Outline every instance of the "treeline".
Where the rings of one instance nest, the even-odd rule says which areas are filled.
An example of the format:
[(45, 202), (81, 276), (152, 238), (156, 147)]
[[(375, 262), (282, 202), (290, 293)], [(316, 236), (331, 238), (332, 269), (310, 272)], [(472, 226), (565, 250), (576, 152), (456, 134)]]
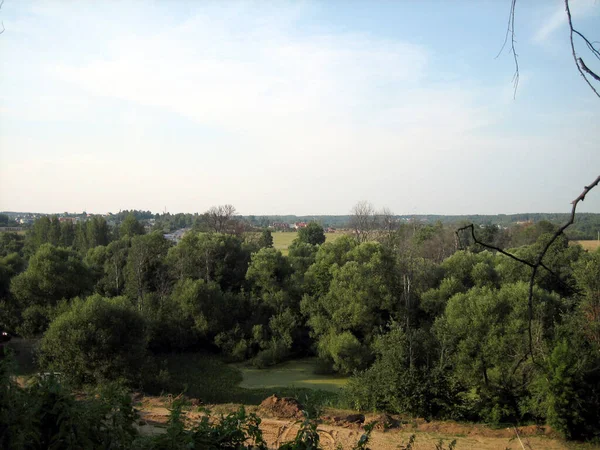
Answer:
[[(217, 209), (209, 220), (209, 231), (189, 231), (176, 246), (166, 240), (161, 232), (147, 233), (133, 214), (129, 214), (118, 229), (103, 226), (100, 218), (76, 225), (72, 233), (50, 218), (40, 219), (26, 236), (3, 234), (0, 243), (1, 309), (0, 326), (24, 336), (41, 336), (40, 363), (47, 369), (65, 373), (76, 384), (103, 383), (117, 378), (147, 389), (158, 389), (168, 373), (148, 355), (199, 350), (217, 352), (231, 360), (250, 360), (259, 368), (301, 355), (316, 354), (323, 370), (353, 375), (343, 399), (356, 409), (373, 409), (429, 417), (478, 420), (494, 423), (548, 422), (568, 438), (592, 438), (600, 435), (600, 252), (587, 253), (562, 237), (553, 243), (544, 261), (546, 268), (536, 278), (531, 311), (527, 303), (530, 269), (513, 259), (480, 248), (442, 223), (431, 225), (391, 221), (374, 229), (372, 216), (353, 217), (353, 233), (326, 244), (322, 226), (314, 222), (299, 232), (286, 257), (273, 248), (269, 230), (256, 233), (241, 232), (231, 208)], [(503, 230), (495, 226), (475, 227), (480, 239), (510, 248), (521, 259), (533, 261), (556, 227), (545, 221), (524, 228)]]

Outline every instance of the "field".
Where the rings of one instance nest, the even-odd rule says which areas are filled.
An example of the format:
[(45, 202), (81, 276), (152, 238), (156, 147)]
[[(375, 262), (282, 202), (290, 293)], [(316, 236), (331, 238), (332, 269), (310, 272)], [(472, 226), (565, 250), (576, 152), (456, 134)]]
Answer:
[[(288, 255), (288, 247), (297, 236), (297, 232), (272, 232), (273, 240), (273, 244), (274, 248), (280, 250), (284, 255)], [(326, 242), (331, 242), (344, 235), (344, 233), (340, 232), (334, 233), (325, 233), (326, 238)]]
[(600, 248), (600, 241), (596, 240), (581, 240), (577, 241), (571, 241), (578, 244), (582, 246), (585, 250), (592, 251), (596, 250), (596, 249)]
[(349, 378), (345, 377), (328, 375), (315, 375), (316, 362), (315, 358), (304, 358), (296, 360), (289, 361), (267, 369), (259, 369), (246, 365), (235, 365), (242, 373), (243, 379), (239, 386), (248, 389), (286, 387), (290, 388), (294, 387), (303, 388), (320, 389), (334, 392), (338, 392), (346, 383)]

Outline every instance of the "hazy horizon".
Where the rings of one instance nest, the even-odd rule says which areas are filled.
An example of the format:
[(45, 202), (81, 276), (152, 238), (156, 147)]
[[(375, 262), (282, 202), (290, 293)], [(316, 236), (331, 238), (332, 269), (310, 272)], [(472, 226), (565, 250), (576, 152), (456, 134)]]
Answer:
[[(241, 215), (347, 215), (358, 201), (368, 200), (377, 208), (387, 207), (398, 215), (460, 215), (535, 214), (527, 211), (570, 213), (571, 203), (600, 173), (600, 103), (578, 74), (572, 59), (562, 1), (518, 2), (515, 22), (521, 81), (513, 100), (513, 60), (507, 51), (495, 59), (505, 37), (510, 1), (462, 2), (191, 2), (95, 2), (27, 1), (5, 0), (0, 13), (5, 30), (0, 39), (0, 210), (26, 212), (86, 211), (100, 213), (131, 209), (200, 212), (218, 204), (233, 204)], [(594, 38), (600, 26), (600, 3), (593, 0), (571, 1), (576, 28)], [(600, 212), (600, 191), (593, 190), (577, 212)], [(585, 61), (597, 69), (598, 61)]]

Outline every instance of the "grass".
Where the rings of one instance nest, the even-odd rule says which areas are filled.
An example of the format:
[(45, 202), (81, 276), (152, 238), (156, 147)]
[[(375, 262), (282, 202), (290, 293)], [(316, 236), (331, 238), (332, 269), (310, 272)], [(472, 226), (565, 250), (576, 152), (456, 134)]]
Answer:
[[(334, 391), (337, 382), (337, 391), (343, 384), (342, 380), (332, 377), (330, 382), (324, 382), (326, 377), (313, 375), (308, 371), (315, 363), (304, 360), (295, 361), (269, 369), (256, 370), (237, 364), (227, 364), (217, 356), (200, 353), (166, 355), (161, 359), (170, 374), (166, 389), (170, 394), (178, 394), (184, 392), (187, 396), (200, 399), (203, 403), (235, 403), (249, 405), (257, 405), (271, 395), (293, 397), (299, 400), (306, 408), (315, 410), (324, 406), (331, 406), (338, 403), (339, 395)], [(283, 378), (277, 378), (286, 373)]]
[[(297, 232), (272, 232), (273, 240), (273, 244), (274, 248), (281, 251), (284, 255), (288, 255), (288, 247), (297, 236)], [(326, 238), (326, 242), (330, 242), (334, 241), (340, 237), (344, 235), (344, 233), (338, 232), (336, 233), (325, 233)]]
[(580, 240), (576, 241), (571, 241), (582, 246), (585, 250), (592, 251), (596, 250), (596, 249), (600, 248), (600, 241), (596, 240)]
[(291, 387), (298, 387), (314, 389), (320, 389), (334, 392), (338, 392), (347, 382), (348, 378), (346, 377), (327, 375), (317, 375), (314, 373), (316, 365), (316, 358), (304, 358), (297, 360), (289, 361), (267, 369), (259, 369), (246, 365), (236, 365), (242, 373), (243, 377), (240, 387), (249, 389), (262, 388)]

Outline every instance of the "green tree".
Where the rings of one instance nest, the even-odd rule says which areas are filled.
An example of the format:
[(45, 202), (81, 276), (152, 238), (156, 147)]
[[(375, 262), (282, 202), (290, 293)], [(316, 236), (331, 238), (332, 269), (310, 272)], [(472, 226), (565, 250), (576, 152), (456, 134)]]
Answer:
[(95, 216), (86, 222), (86, 232), (88, 247), (93, 248), (100, 245), (105, 246), (109, 244), (110, 238), (110, 231), (107, 223), (103, 217)]
[(223, 291), (238, 291), (243, 287), (250, 257), (250, 253), (244, 246), (241, 238), (230, 234), (187, 232), (180, 243), (169, 251), (167, 262), (175, 278), (182, 280), (186, 278), (201, 279), (207, 282), (216, 281)]
[(264, 247), (272, 247), (273, 245), (273, 237), (271, 232), (268, 228), (264, 228), (261, 233), (261, 235), (259, 239), (259, 245), (261, 248)]
[(119, 233), (120, 237), (132, 237), (145, 234), (145, 230), (143, 225), (139, 222), (133, 212), (130, 212), (125, 218), (121, 224), (119, 229)]
[(135, 310), (128, 299), (121, 297), (106, 299), (97, 294), (85, 299), (74, 299), (67, 311), (52, 321), (40, 344), (40, 364), (46, 369), (60, 372), (76, 384), (89, 383), (99, 383), (115, 380), (125, 380), (131, 383), (139, 380), (146, 357), (146, 336), (144, 318)]
[[(374, 242), (366, 242), (351, 248), (340, 260), (345, 262), (341, 264), (333, 263), (328, 269), (331, 279), (325, 295), (305, 296), (302, 302), (302, 310), (317, 342), (320, 356), (334, 361), (336, 370), (348, 373), (355, 369), (364, 368), (371, 361), (370, 346), (381, 328), (392, 318), (399, 319), (402, 313), (398, 295), (401, 289), (397, 282), (395, 263), (388, 251), (381, 244)], [(316, 265), (321, 263), (318, 253)]]
[(323, 227), (315, 222), (311, 222), (305, 227), (299, 229), (297, 239), (301, 242), (310, 244), (315, 245), (319, 245), (324, 243), (326, 239)]
[[(472, 389), (473, 398), (480, 406), (477, 412), (485, 419), (496, 423), (517, 420), (527, 417), (528, 409), (522, 410), (519, 405), (529, 396), (527, 388), (535, 373), (535, 365), (531, 359), (528, 332), (528, 285), (523, 282), (506, 284), (498, 289), (486, 287), (475, 287), (467, 292), (454, 295), (448, 302), (444, 315), (436, 321), (435, 329), (440, 342), (445, 342), (456, 376)], [(558, 296), (535, 287), (532, 332), (533, 353), (543, 355), (547, 349), (545, 344), (554, 334), (554, 325), (559, 318), (559, 308), (564, 306)]]
[(162, 284), (168, 281), (167, 271), (164, 265), (164, 260), (167, 254), (170, 244), (159, 231), (146, 235), (139, 235), (132, 238), (127, 257), (127, 262), (125, 268), (125, 287), (128, 296), (135, 301), (140, 311), (143, 311), (144, 306), (145, 295), (150, 292), (158, 292), (165, 297), (168, 292), (164, 289), (169, 287)]
[(11, 282), (11, 293), (25, 306), (36, 304), (54, 306), (60, 299), (68, 299), (83, 295), (91, 291), (93, 281), (90, 270), (84, 265), (78, 254), (68, 249), (54, 246), (50, 244), (44, 244), (39, 249), (29, 260), (29, 264), (26, 271), (16, 276)]
[(49, 321), (54, 307), (63, 299), (69, 299), (86, 294), (92, 291), (94, 283), (93, 273), (83, 263), (78, 254), (71, 250), (44, 243), (31, 258), (26, 271), (14, 277), (11, 281), (11, 293), (22, 313), (24, 319), (29, 319), (30, 323), (23, 330), (24, 334), (30, 335), (43, 332)]
[(0, 233), (0, 258), (8, 255), (14, 253), (22, 254), (22, 252), (25, 242), (24, 236), (17, 233), (9, 232), (4, 233)]
[(106, 296), (116, 296), (121, 295), (124, 289), (125, 281), (125, 276), (124, 272), (131, 240), (127, 237), (112, 242), (107, 246), (98, 246), (90, 249), (87, 254), (85, 260), (86, 264), (95, 271), (97, 275), (96, 292)]

